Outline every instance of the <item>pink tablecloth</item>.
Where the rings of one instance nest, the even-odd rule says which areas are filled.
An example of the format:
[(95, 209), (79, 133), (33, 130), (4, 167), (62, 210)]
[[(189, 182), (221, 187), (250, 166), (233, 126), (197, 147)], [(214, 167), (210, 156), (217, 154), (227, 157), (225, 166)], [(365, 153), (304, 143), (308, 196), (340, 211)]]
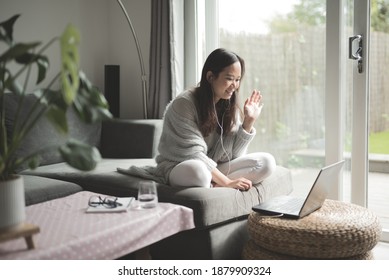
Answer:
[(144, 210), (131, 209), (127, 212), (119, 213), (85, 213), (89, 197), (95, 193), (89, 192), (80, 192), (64, 198), (57, 199), (26, 207), (26, 222), (40, 226), (40, 233), (34, 235), (35, 249), (27, 251), (25, 240), (21, 238), (16, 240), (0, 243), (0, 259), (114, 259), (142, 248), (178, 232), (194, 228), (193, 215), (192, 209), (177, 205), (166, 203), (159, 203), (157, 208)]

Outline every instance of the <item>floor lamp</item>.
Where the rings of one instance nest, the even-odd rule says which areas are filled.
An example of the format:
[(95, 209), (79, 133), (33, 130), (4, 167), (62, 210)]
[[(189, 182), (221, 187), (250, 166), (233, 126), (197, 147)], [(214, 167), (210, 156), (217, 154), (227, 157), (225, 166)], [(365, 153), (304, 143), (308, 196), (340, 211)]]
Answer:
[(148, 117), (147, 109), (148, 105), (147, 84), (147, 79), (144, 64), (143, 58), (141, 50), (138, 39), (130, 18), (121, 0), (117, 0), (117, 1), (121, 8), (126, 18), (132, 32), (136, 45), (141, 70), (142, 86), (143, 107), (144, 118), (147, 119)]

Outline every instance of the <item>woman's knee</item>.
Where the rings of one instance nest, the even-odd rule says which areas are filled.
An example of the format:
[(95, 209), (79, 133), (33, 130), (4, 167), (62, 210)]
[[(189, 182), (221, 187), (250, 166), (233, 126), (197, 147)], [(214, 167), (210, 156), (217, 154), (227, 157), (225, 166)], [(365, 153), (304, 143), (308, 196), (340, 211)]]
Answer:
[(275, 171), (276, 167), (276, 161), (274, 157), (274, 156), (269, 153), (262, 153), (262, 160), (261, 158), (262, 163), (262, 167), (261, 167), (263, 174), (264, 177), (268, 177)]
[(210, 171), (209, 171), (204, 163), (198, 160), (189, 160), (179, 164), (173, 168), (169, 176), (169, 183), (175, 186), (191, 186), (206, 187), (210, 187), (212, 176)]
[(276, 166), (276, 161), (273, 155), (269, 153), (261, 152), (257, 152), (259, 153), (252, 153), (245, 156), (241, 158), (241, 161), (237, 164), (236, 168), (253, 168), (253, 170), (260, 170), (265, 174), (270, 174), (275, 170)]
[(276, 167), (276, 161), (274, 157), (274, 156), (269, 153), (254, 153), (250, 155), (250, 165), (245, 168), (247, 169), (245, 169), (248, 174), (249, 178), (251, 179), (254, 184), (262, 181), (268, 177), (275, 171)]
[(236, 159), (231, 163), (231, 171), (228, 175), (231, 179), (235, 179), (241, 177), (251, 180), (255, 184), (256, 184), (262, 181), (273, 173), (276, 167), (276, 162), (274, 158), (271, 154), (267, 153), (251, 153)]

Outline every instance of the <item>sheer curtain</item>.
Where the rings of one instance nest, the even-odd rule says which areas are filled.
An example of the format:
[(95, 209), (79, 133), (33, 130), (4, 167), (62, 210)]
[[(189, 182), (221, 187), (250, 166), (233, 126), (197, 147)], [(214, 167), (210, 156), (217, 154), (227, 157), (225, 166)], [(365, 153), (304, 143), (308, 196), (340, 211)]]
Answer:
[(155, 119), (162, 118), (166, 106), (173, 97), (183, 90), (183, 63), (184, 59), (183, 40), (183, 9), (184, 1), (176, 0), (163, 1), (157, 0), (152, 0), (151, 5), (151, 13), (152, 17), (151, 28), (150, 65), (149, 88), (149, 104), (148, 113), (149, 117)]

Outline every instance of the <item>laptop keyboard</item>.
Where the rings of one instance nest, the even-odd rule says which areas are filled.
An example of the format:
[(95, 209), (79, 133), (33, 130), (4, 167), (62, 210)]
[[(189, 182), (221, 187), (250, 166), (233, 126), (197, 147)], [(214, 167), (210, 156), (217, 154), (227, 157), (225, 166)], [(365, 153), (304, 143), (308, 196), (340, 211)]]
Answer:
[(293, 212), (299, 212), (304, 202), (304, 199), (296, 197), (293, 197), (293, 198), (278, 206), (276, 210), (278, 211)]

